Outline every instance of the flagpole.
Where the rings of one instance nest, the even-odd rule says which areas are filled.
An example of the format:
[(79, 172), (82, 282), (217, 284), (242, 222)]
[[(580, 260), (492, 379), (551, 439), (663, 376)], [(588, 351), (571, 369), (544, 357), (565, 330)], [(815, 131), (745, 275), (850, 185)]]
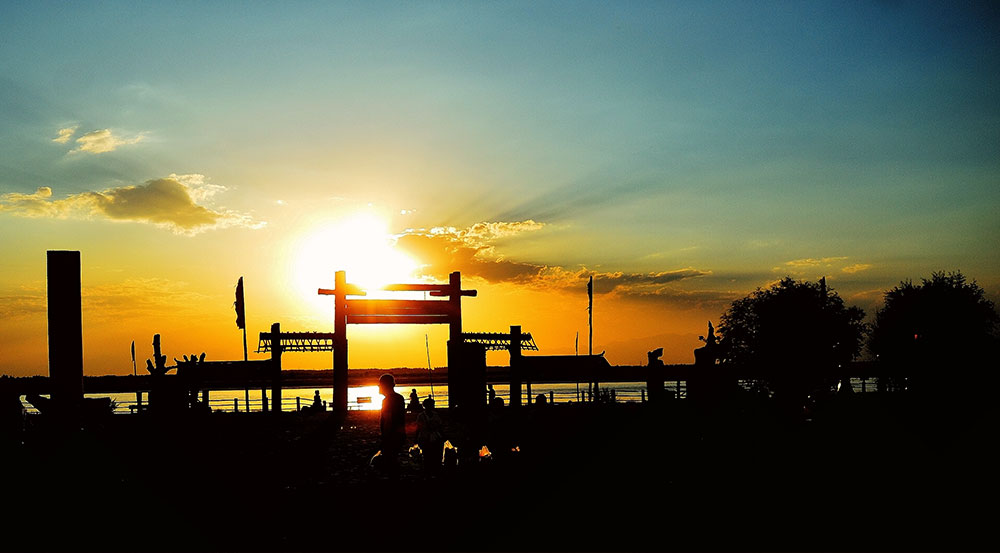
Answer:
[(593, 338), (593, 276), (590, 276), (588, 284), (588, 324), (589, 330), (588, 351), (588, 355), (593, 355), (593, 350), (592, 346)]
[[(576, 384), (576, 396), (578, 403), (580, 400), (579, 372), (577, 373)], [(577, 330), (575, 341), (575, 355), (578, 356), (579, 354), (579, 333)]]
[(427, 357), (430, 385), (431, 390), (429, 396), (433, 398), (434, 393), (433, 386), (433, 375), (431, 362), (429, 352), (429, 339), (427, 334), (425, 334), (425, 346)]
[[(593, 276), (591, 275), (589, 279), (587, 288), (588, 296), (588, 325), (589, 329), (588, 348), (588, 356), (593, 356), (593, 350), (592, 346), (593, 338)], [(591, 400), (595, 399), (597, 392), (597, 383), (596, 376), (593, 376), (591, 381), (588, 386), (591, 392)]]

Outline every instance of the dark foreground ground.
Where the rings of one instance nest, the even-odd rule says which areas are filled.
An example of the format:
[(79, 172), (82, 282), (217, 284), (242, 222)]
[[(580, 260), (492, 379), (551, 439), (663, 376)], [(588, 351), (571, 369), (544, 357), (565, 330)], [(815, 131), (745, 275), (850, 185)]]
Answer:
[(341, 420), (329, 413), (281, 415), (216, 413), (170, 420), (141, 416), (114, 416), (83, 431), (58, 432), (37, 421), (17, 440), (4, 443), (2, 551), (453, 551), (697, 551), (997, 551), (1000, 547), (997, 526), (997, 430), (994, 417), (947, 417), (866, 397), (832, 402), (807, 421), (787, 421), (756, 405), (704, 411), (682, 401), (655, 409), (649, 405), (561, 405), (492, 412), (476, 426), (466, 416), (445, 412), (450, 437), (465, 455), (487, 445), (493, 454), (488, 462), (464, 455), (457, 468), (430, 476), (417, 464), (405, 460), (396, 480), (375, 473), (367, 464), (377, 447), (378, 412), (353, 412)]

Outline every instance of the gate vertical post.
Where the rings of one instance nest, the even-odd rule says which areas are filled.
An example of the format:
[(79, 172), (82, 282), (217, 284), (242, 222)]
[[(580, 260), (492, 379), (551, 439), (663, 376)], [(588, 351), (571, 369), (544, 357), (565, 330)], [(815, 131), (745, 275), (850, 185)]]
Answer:
[(281, 389), (281, 361), (282, 349), (279, 323), (273, 323), (271, 327), (271, 353), (272, 403), (272, 411), (277, 414), (281, 413), (282, 392)]
[(335, 276), (334, 298), (335, 302), (335, 316), (333, 347), (333, 410), (343, 413), (347, 412), (348, 396), (348, 356), (347, 323), (347, 284), (345, 271), (336, 271)]
[(461, 277), (460, 272), (456, 271), (449, 274), (448, 301), (452, 313), (449, 318), (449, 338), (447, 346), (448, 368), (449, 408), (461, 405), (465, 397), (465, 389), (466, 379), (459, 373), (463, 358), (464, 352), (462, 334), (461, 307)]

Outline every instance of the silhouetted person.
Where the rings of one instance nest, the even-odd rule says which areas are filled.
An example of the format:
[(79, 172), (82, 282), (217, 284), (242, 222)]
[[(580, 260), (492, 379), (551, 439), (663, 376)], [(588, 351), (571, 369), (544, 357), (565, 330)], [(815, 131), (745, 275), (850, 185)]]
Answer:
[(385, 458), (386, 467), (389, 472), (394, 474), (398, 468), (398, 456), (404, 450), (405, 442), (405, 404), (403, 396), (394, 391), (395, 381), (391, 373), (380, 376), (379, 383), (379, 390), (383, 397), (380, 420), (381, 444), (381, 450)]
[(426, 398), (423, 403), (423, 410), (417, 417), (417, 443), (422, 450), (425, 469), (433, 472), (438, 470), (441, 466), (443, 445), (444, 441), (443, 434), (443, 421), (434, 408), (435, 402), (433, 398)]
[(649, 399), (651, 403), (662, 401), (665, 396), (663, 371), (664, 365), (660, 358), (663, 353), (663, 348), (658, 348), (647, 353), (648, 362), (647, 367), (647, 387)]
[(488, 384), (488, 404), (492, 405), (494, 400), (496, 397), (496, 393), (494, 389), (492, 384)]
[(536, 396), (536, 404), (537, 404), (541, 406), (545, 406), (547, 402), (547, 398), (544, 393), (541, 393)]
[(313, 401), (311, 408), (314, 411), (323, 411), (325, 410), (321, 399), (319, 390), (315, 390), (314, 394)]
[(410, 401), (407, 407), (407, 410), (413, 412), (420, 412), (422, 409), (416, 389), (415, 388), (411, 390), (409, 398)]
[(700, 402), (704, 405), (718, 399), (717, 370), (715, 366), (719, 355), (718, 344), (711, 321), (708, 321), (708, 337), (699, 336), (699, 339), (705, 342), (705, 346), (694, 350), (695, 362), (695, 371), (687, 382), (688, 398)]

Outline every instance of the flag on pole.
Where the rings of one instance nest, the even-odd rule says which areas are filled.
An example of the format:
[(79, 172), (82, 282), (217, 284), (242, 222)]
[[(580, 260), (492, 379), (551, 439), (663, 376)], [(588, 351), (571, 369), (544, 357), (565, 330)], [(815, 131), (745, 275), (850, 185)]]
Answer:
[(588, 300), (588, 312), (592, 312), (593, 292), (593, 276), (590, 276), (587, 286)]
[(244, 300), (243, 277), (240, 277), (236, 288), (235, 298), (236, 322), (238, 328), (245, 329), (245, 309)]

